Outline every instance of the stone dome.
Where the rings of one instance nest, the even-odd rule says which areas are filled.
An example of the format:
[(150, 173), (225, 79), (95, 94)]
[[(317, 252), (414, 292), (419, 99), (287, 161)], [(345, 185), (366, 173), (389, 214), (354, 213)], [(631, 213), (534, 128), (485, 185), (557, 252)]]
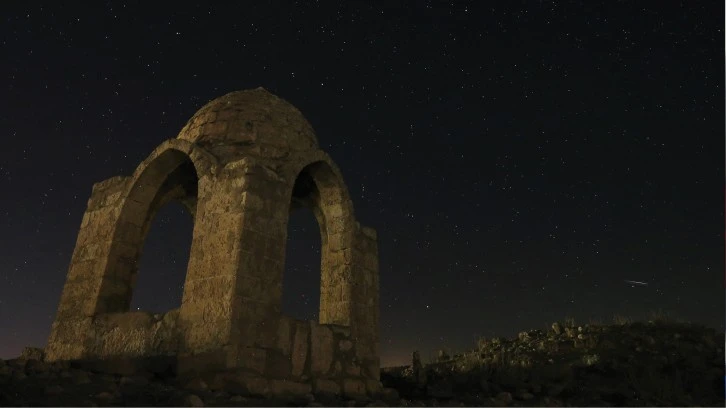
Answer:
[(296, 151), (314, 149), (318, 147), (318, 142), (312, 127), (299, 110), (289, 103), (260, 87), (255, 89), (231, 92), (211, 101), (198, 110), (180, 131), (178, 138), (205, 145), (223, 145), (254, 146), (285, 151)]

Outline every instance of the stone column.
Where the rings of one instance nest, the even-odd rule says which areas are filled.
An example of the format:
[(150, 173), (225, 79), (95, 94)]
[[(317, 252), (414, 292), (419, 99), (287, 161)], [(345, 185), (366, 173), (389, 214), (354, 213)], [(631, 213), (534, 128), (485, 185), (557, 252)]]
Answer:
[(244, 367), (264, 370), (264, 347), (275, 347), (280, 314), (284, 253), (289, 200), (281, 198), (285, 193), (284, 183), (268, 170), (254, 165), (248, 158), (227, 164), (217, 178), (208, 183), (200, 181), (199, 200), (197, 204), (197, 217), (182, 305), (179, 317), (184, 339), (179, 364), (179, 372), (240, 368)]
[(245, 215), (241, 231), (241, 250), (236, 272), (235, 329), (233, 336), (237, 345), (237, 358), (229, 363), (235, 367), (244, 368), (263, 373), (271, 358), (266, 350), (277, 348), (281, 316), (282, 290), (290, 199), (287, 195), (287, 182), (267, 167), (250, 165), (245, 173), (246, 186), (242, 198)]
[(243, 204), (239, 198), (245, 186), (244, 178), (235, 176), (235, 172), (227, 170), (216, 176), (209, 175), (199, 179), (199, 184), (195, 224), (178, 323), (181, 334), (181, 342), (178, 367), (179, 372), (214, 370), (226, 367), (232, 341), (233, 313), (235, 300), (236, 270), (241, 248), (240, 233), (244, 216)]
[(94, 315), (106, 311), (100, 295), (117, 220), (123, 204), (123, 193), (126, 189), (130, 178), (126, 177), (115, 177), (95, 184), (82, 220), (56, 317), (52, 327), (46, 350), (46, 359), (50, 361), (78, 359), (83, 358), (87, 348), (85, 342), (93, 339), (91, 323)]
[(377, 240), (377, 235), (374, 229), (366, 227), (359, 227), (356, 232), (354, 241), (353, 262), (353, 284), (351, 299), (353, 305), (352, 316), (353, 320), (351, 325), (353, 335), (356, 345), (356, 352), (363, 369), (363, 375), (370, 379), (379, 380), (380, 375), (379, 346), (379, 318), (380, 314), (379, 301), (379, 270)]

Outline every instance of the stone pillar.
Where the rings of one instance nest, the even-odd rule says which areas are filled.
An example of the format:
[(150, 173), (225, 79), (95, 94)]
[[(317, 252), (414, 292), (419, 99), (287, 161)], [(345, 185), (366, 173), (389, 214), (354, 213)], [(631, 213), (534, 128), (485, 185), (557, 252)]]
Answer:
[(351, 327), (356, 346), (357, 357), (361, 362), (363, 375), (370, 379), (378, 381), (380, 377), (379, 344), (379, 271), (377, 241), (377, 235), (374, 229), (366, 227), (358, 227), (355, 235), (353, 255), (353, 287), (351, 291), (351, 301), (353, 305)]
[(105, 310), (105, 305), (101, 300), (100, 293), (117, 220), (123, 204), (123, 194), (130, 178), (126, 177), (115, 177), (95, 184), (83, 218), (56, 316), (46, 348), (46, 357), (47, 361), (78, 359), (83, 358), (87, 349), (85, 342), (93, 339), (91, 323), (94, 315)]
[(212, 370), (225, 368), (231, 351), (234, 307), (236, 300), (236, 270), (241, 248), (240, 233), (244, 216), (243, 204), (239, 198), (245, 186), (245, 178), (235, 177), (234, 172), (225, 171), (215, 177), (210, 175), (200, 178), (196, 210), (197, 214), (178, 322), (181, 334), (181, 345), (178, 370), (182, 373), (193, 370)]
[(180, 316), (184, 340), (178, 371), (206, 371), (244, 367), (259, 369), (260, 364), (264, 365), (264, 348), (276, 347), (280, 315), (287, 215), (290, 200), (282, 199), (285, 191), (284, 184), (270, 171), (254, 165), (250, 159), (242, 159), (228, 164), (216, 179), (200, 188), (195, 230)]
[(287, 195), (287, 182), (268, 168), (252, 165), (246, 169), (245, 178), (246, 184), (242, 199), (245, 214), (240, 237), (242, 246), (236, 272), (235, 330), (233, 336), (238, 347), (238, 356), (231, 364), (236, 367), (245, 367), (260, 371), (262, 363), (271, 358), (265, 350), (277, 348), (281, 315), (283, 277), (290, 201)]

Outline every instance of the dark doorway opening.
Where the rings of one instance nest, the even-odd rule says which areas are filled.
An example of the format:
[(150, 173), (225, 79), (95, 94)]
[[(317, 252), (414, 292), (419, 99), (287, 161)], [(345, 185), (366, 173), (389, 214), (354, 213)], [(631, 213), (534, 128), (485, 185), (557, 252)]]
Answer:
[(160, 208), (151, 222), (151, 226), (145, 240), (139, 262), (137, 276), (133, 293), (130, 310), (135, 311), (139, 310), (157, 313), (162, 313), (180, 307), (182, 299), (184, 285), (190, 253), (194, 221), (189, 211), (179, 200), (173, 200)]
[(320, 226), (313, 210), (317, 204), (319, 194), (313, 179), (304, 171), (298, 176), (293, 190), (288, 225), (282, 295), (282, 313), (294, 319), (319, 321), (320, 311), (321, 269), (321, 250), (322, 246)]

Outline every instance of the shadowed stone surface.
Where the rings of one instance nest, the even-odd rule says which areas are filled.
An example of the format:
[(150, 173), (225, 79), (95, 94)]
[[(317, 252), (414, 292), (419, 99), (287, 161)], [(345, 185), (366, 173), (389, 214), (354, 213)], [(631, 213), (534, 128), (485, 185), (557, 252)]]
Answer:
[[(130, 375), (137, 371), (174, 372), (182, 378), (215, 373), (238, 373), (236, 382), (253, 394), (309, 394), (316, 378), (332, 382), (339, 393), (377, 393), (378, 387), (366, 384), (379, 381), (379, 273), (376, 231), (360, 225), (355, 219), (352, 203), (338, 167), (319, 147), (313, 128), (295, 107), (261, 88), (229, 93), (204, 105), (187, 123), (176, 138), (163, 142), (139, 165), (132, 175), (116, 177), (94, 184), (82, 222), (46, 350), (28, 351), (28, 358), (50, 361), (74, 361), (99, 370)], [(155, 215), (167, 202), (181, 201), (195, 221), (181, 307), (162, 314), (129, 311), (143, 244)], [(289, 213), (299, 207), (311, 208), (318, 221), (321, 233), (320, 321), (301, 322), (281, 314), (282, 279)]]

